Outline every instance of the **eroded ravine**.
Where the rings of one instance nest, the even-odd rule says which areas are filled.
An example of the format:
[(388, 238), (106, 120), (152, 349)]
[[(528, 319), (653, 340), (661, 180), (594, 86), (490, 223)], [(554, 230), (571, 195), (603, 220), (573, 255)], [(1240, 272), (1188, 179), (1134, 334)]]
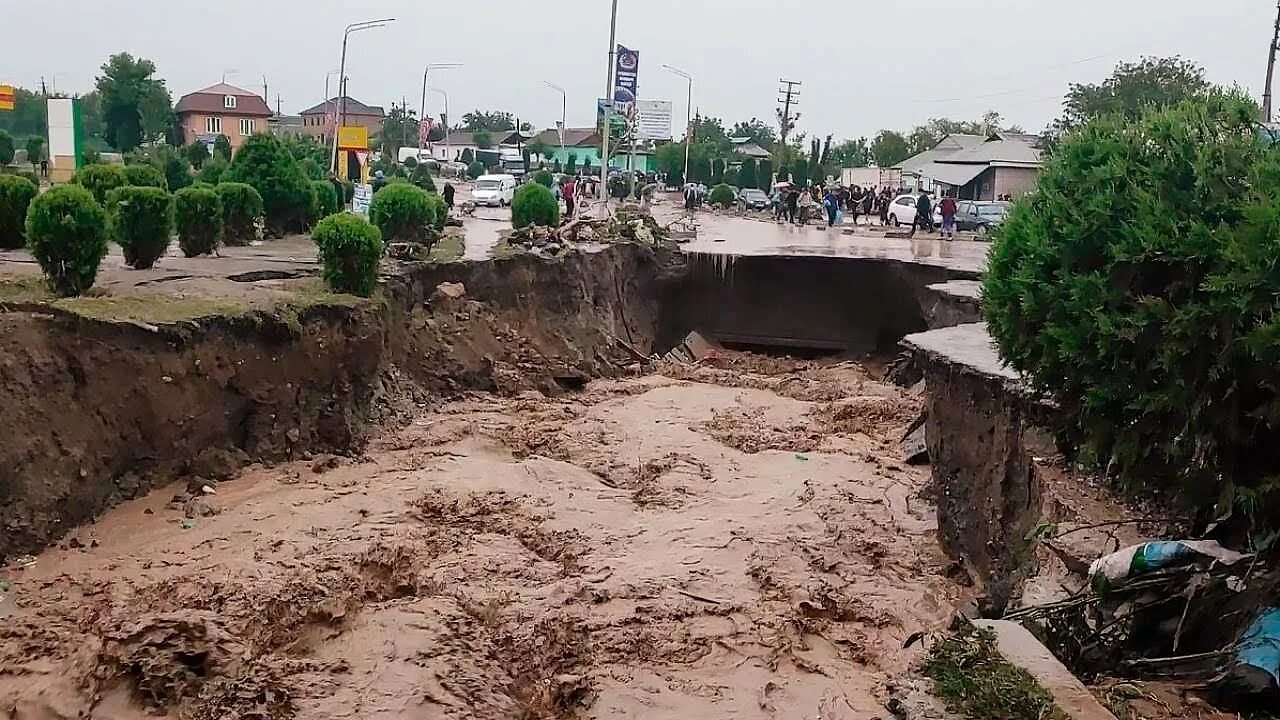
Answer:
[(16, 718), (268, 717), (273, 718), (539, 718), (543, 717), (866, 718), (883, 714), (887, 683), (907, 670), (917, 651), (901, 649), (909, 634), (945, 624), (956, 592), (936, 543), (933, 508), (922, 495), (928, 471), (900, 463), (897, 439), (919, 410), (920, 398), (872, 379), (856, 364), (806, 364), (732, 355), (712, 367), (671, 366), (656, 375), (590, 383), (584, 391), (552, 399), (532, 392), (510, 398), (476, 393), (375, 439), (360, 459), (321, 457), (264, 468), (255, 465), (205, 498), (174, 498), (181, 484), (124, 504), (33, 559), (19, 559), (1, 573), (9, 589), (0, 607), (0, 707)]

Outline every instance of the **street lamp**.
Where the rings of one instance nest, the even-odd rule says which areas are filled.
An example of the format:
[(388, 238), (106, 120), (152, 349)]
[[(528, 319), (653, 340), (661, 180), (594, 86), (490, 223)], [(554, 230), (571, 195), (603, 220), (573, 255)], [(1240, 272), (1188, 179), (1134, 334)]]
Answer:
[(566, 161), (565, 156), (564, 134), (566, 130), (567, 114), (567, 92), (561, 87), (548, 81), (544, 81), (544, 84), (560, 93), (562, 97), (562, 114), (559, 131), (561, 158), (562, 161)]
[(424, 139), (421, 130), (421, 124), (425, 119), (425, 114), (426, 96), (428, 88), (428, 75), (430, 70), (435, 69), (444, 69), (461, 67), (461, 63), (437, 63), (425, 65), (423, 75), (423, 84), (421, 106), (419, 121), (418, 144), (418, 161), (421, 162)]
[(609, 158), (609, 137), (611, 129), (611, 120), (614, 97), (614, 73), (616, 58), (616, 36), (618, 0), (612, 0), (612, 10), (611, 15), (605, 97), (607, 102), (602, 133), (601, 191), (604, 195), (606, 210), (608, 206), (607, 194)]
[(333, 134), (330, 172), (336, 174), (338, 151), (338, 136), (337, 127), (345, 114), (345, 96), (343, 92), (342, 81), (345, 77), (345, 65), (349, 35), (354, 32), (381, 27), (395, 21), (393, 17), (350, 24), (345, 28), (342, 46), (341, 59), (339, 68), (340, 92), (342, 96), (339, 100), (338, 114), (335, 120), (335, 130)]
[(446, 162), (452, 162), (452, 156), (450, 138), (450, 130), (448, 121), (449, 111), (449, 104), (448, 93), (444, 89), (431, 87), (429, 90), (442, 96), (444, 101), (444, 109), (441, 118), (445, 133), (446, 155)]
[(686, 79), (688, 83), (688, 91), (686, 111), (686, 127), (685, 150), (683, 179), (686, 184), (689, 182), (688, 174), (689, 170), (689, 160), (691, 132), (691, 119), (692, 97), (693, 79), (691, 75), (684, 71), (673, 66), (664, 64), (662, 67), (670, 72)]

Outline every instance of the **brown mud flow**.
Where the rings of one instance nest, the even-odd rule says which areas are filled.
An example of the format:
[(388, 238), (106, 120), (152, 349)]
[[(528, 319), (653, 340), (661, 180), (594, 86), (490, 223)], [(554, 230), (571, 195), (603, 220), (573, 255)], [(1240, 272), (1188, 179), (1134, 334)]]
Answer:
[(631, 246), (549, 262), (529, 258), (415, 269), (391, 279), (384, 299), (369, 305), (155, 327), (100, 322), (28, 308), (1, 313), (0, 381), (16, 402), (9, 415), (31, 429), (0, 461), (6, 566), (0, 572), (0, 711), (8, 718), (266, 718), (877, 717), (917, 656), (903, 640), (946, 623), (958, 591), (938, 544), (926, 469), (903, 465), (897, 441), (921, 409), (922, 397), (874, 379), (857, 363), (791, 361), (730, 353), (709, 364), (640, 367), (632, 352), (649, 353), (685, 271), (678, 259)]

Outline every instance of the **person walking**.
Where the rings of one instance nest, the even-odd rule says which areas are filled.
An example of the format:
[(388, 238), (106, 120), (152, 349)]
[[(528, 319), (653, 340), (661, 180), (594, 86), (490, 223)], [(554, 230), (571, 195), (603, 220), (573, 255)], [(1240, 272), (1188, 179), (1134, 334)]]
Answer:
[(565, 180), (562, 189), (562, 194), (566, 207), (566, 219), (572, 220), (575, 212), (576, 194), (577, 189), (575, 180), (572, 176)]
[(916, 216), (912, 224), (912, 228), (908, 237), (914, 237), (917, 228), (923, 228), (927, 231), (932, 231), (932, 204), (927, 192), (922, 189), (916, 202)]
[(825, 194), (823, 201), (827, 216), (829, 228), (834, 228), (837, 223), (837, 216), (839, 212), (839, 200), (836, 194), (832, 189), (828, 188)]
[(798, 217), (800, 195), (800, 191), (793, 187), (787, 194), (786, 203), (787, 215), (788, 221), (792, 224), (796, 224)]
[(882, 191), (879, 197), (878, 206), (880, 223), (882, 227), (887, 227), (890, 207), (892, 200), (892, 192), (887, 185)]
[(442, 192), (443, 199), (447, 209), (447, 212), (452, 212), (455, 204), (455, 197), (456, 191), (451, 183), (446, 183)]
[(939, 208), (942, 218), (941, 236), (948, 241), (954, 240), (956, 224), (956, 216), (958, 208), (956, 201), (949, 192), (939, 203)]

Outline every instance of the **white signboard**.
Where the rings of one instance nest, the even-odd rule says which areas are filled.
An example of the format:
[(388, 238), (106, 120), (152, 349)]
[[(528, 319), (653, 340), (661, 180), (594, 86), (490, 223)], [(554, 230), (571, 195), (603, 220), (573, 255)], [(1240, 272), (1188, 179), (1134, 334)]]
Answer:
[(637, 128), (637, 138), (647, 140), (670, 140), (672, 136), (672, 105), (671, 101), (653, 100), (639, 100), (635, 103), (638, 117)]
[(355, 184), (353, 196), (352, 211), (356, 214), (367, 216), (371, 202), (373, 193), (372, 185), (368, 184)]

